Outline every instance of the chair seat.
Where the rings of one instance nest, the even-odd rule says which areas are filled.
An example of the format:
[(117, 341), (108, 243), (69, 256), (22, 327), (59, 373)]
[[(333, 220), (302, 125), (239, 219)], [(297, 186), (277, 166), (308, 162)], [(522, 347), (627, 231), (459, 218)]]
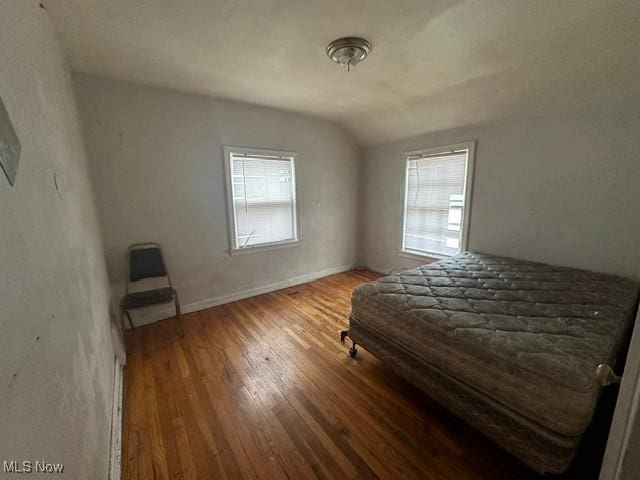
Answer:
[(134, 309), (156, 304), (168, 302), (174, 300), (176, 297), (176, 293), (174, 289), (170, 287), (164, 287), (162, 288), (139, 292), (130, 293), (125, 296), (123, 300), (122, 307), (124, 309)]

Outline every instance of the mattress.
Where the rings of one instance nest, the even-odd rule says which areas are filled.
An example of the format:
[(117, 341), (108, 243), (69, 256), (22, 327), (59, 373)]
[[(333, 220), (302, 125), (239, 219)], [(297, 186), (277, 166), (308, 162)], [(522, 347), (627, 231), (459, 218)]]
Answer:
[(397, 348), (404, 349), (424, 362), (535, 424), (566, 437), (575, 437), (582, 434), (590, 422), (601, 387), (596, 381), (593, 371), (601, 363), (614, 364), (632, 324), (638, 298), (638, 284), (614, 276), (470, 252), (465, 252), (457, 256), (379, 279), (354, 289), (352, 300), (352, 318), (380, 338), (384, 338)]
[(570, 464), (580, 442), (580, 437), (570, 437), (557, 434), (526, 419), (503, 405), (419, 359), (386, 339), (375, 334), (361, 324), (352, 315), (349, 327), (349, 333), (370, 352), (393, 367), (396, 372), (404, 377), (446, 408), (504, 448), (540, 474), (562, 474)]

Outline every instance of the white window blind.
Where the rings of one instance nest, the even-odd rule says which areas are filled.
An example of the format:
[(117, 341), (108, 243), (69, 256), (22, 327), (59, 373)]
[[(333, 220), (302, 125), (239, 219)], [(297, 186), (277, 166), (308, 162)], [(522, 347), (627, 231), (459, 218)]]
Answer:
[(468, 165), (469, 149), (464, 149), (435, 153), (411, 155), (407, 157), (406, 170), (405, 207), (402, 251), (449, 256), (459, 253), (462, 248), (464, 221), (466, 215), (465, 192)]
[(234, 241), (234, 250), (257, 246), (287, 242), (297, 240), (297, 230), (295, 196), (294, 156), (276, 155), (268, 152), (251, 154), (231, 151), (228, 155), (230, 172)]

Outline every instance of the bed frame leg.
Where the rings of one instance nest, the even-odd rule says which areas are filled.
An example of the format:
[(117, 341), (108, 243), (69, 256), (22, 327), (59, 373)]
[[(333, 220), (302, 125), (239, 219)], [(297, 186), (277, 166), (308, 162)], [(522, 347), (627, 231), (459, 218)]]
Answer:
[[(357, 354), (356, 343), (356, 342), (352, 340), (353, 343), (352, 346), (349, 350), (349, 355), (353, 358), (355, 358)], [(344, 344), (345, 339), (348, 335), (348, 330), (342, 330), (340, 333), (340, 340), (341, 344)]]
[(349, 355), (352, 357), (350, 358), (355, 358), (358, 352), (356, 348), (356, 342), (354, 341), (352, 346), (349, 350)]

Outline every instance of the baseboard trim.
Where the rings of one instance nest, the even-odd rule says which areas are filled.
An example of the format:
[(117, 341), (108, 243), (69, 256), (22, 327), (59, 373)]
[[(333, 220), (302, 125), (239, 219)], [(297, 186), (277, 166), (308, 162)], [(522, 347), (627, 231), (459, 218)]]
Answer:
[(364, 267), (366, 269), (385, 276), (389, 274), (393, 269), (388, 267), (383, 266), (366, 264)]
[(351, 264), (327, 269), (317, 272), (292, 278), (287, 280), (270, 284), (263, 286), (242, 291), (236, 293), (207, 299), (183, 305), (183, 312), (189, 313), (209, 308), (260, 295), (306, 283), (328, 276), (355, 269), (355, 265)]
[(124, 377), (123, 372), (123, 368), (118, 357), (115, 357), (114, 381), (113, 394), (113, 401), (111, 423), (110, 445), (109, 468), (109, 480), (121, 480), (121, 475), (122, 438), (122, 425), (123, 383)]
[[(198, 311), (236, 301), (268, 293), (290, 287), (310, 282), (317, 279), (355, 269), (355, 264), (350, 264), (331, 268), (262, 286), (241, 291), (234, 293), (182, 304), (182, 311), (184, 314)], [(133, 311), (133, 319), (136, 327), (145, 325), (176, 316), (173, 304), (156, 307), (149, 307), (149, 309), (142, 309)], [(128, 323), (126, 323), (124, 328), (128, 328)]]

